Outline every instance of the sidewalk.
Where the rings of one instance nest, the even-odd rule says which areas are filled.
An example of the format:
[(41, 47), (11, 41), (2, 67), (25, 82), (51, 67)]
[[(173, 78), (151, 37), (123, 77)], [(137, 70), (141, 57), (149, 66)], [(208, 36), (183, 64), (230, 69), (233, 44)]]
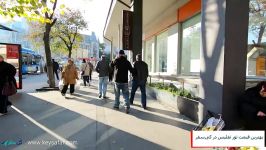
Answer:
[(109, 84), (107, 98), (109, 99), (104, 100), (98, 98), (97, 81), (96, 73), (94, 73), (93, 81), (91, 87), (85, 87), (81, 86), (80, 90), (77, 90), (75, 95), (71, 97), (68, 93), (65, 99), (59, 91), (39, 92), (34, 92), (35, 88), (39, 88), (46, 85), (46, 74), (40, 75), (28, 76), (23, 80), (24, 89), (10, 99), (15, 106), (9, 110), (9, 114), (0, 118), (1, 125), (0, 128), (0, 142), (7, 140), (11, 140), (16, 142), (22, 140), (22, 145), (12, 145), (6, 146), (0, 145), (0, 149), (13, 149), (17, 150), (26, 149), (36, 149), (40, 150), (45, 149), (79, 149), (92, 150), (96, 149), (103, 150), (146, 150), (163, 149), (190, 150), (190, 130), (194, 128), (195, 124), (191, 122), (183, 116), (176, 113), (170, 110), (148, 96), (148, 110), (145, 110), (140, 107), (140, 93), (136, 93), (135, 104), (131, 107), (130, 114), (126, 114), (124, 108), (121, 106), (119, 111), (112, 109), (114, 101), (113, 87)]

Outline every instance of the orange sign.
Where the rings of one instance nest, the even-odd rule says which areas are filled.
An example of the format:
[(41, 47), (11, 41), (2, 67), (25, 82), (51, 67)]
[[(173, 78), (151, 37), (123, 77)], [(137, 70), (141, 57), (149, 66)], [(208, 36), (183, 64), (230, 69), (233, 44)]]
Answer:
[(256, 61), (256, 75), (259, 76), (265, 76), (266, 74), (265, 75), (266, 71), (266, 64), (265, 66), (266, 62), (266, 58), (263, 56), (261, 56), (257, 58)]

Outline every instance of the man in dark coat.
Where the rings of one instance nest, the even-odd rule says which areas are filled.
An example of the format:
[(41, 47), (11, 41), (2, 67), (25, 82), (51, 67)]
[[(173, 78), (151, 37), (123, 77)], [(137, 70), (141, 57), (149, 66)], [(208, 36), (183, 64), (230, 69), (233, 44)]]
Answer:
[(253, 130), (265, 130), (266, 128), (266, 82), (261, 82), (257, 84), (257, 86), (247, 89), (244, 94), (243, 94), (239, 100), (240, 108), (240, 114), (244, 121), (245, 127), (246, 129)]
[(135, 71), (135, 73), (133, 75), (132, 88), (131, 92), (130, 103), (133, 104), (135, 93), (138, 87), (140, 87), (141, 93), (141, 100), (142, 106), (145, 110), (146, 108), (146, 85), (148, 74), (148, 66), (143, 60), (142, 62), (141, 54), (138, 54), (136, 57), (136, 61), (134, 62), (133, 67)]
[(16, 68), (12, 65), (4, 61), (3, 55), (2, 57), (0, 54), (0, 115), (4, 115), (7, 114), (7, 107), (8, 103), (10, 106), (11, 102), (8, 101), (8, 96), (2, 95), (2, 91), (4, 86), (7, 81), (15, 82), (14, 75), (15, 77), (16, 72)]
[(114, 80), (115, 84), (114, 88), (115, 94), (115, 100), (114, 109), (119, 109), (120, 100), (119, 102), (120, 94), (120, 90), (122, 90), (123, 96), (125, 100), (126, 108), (126, 113), (129, 113), (130, 105), (129, 98), (128, 79), (128, 71), (133, 72), (133, 69), (130, 63), (125, 56), (125, 54), (123, 50), (120, 50), (119, 53), (119, 57), (114, 60), (111, 64), (110, 67), (111, 69), (114, 74)]
[(96, 65), (96, 68), (95, 69), (98, 74), (99, 72), (99, 87), (98, 85), (99, 93), (99, 98), (101, 98), (103, 96), (104, 99), (108, 98), (106, 97), (107, 87), (109, 76), (109, 66), (107, 60), (106, 62), (106, 58), (104, 54), (103, 56), (102, 54), (101, 59)]
[(53, 66), (53, 71), (56, 76), (57, 80), (59, 80), (58, 69), (59, 71), (59, 66), (58, 62), (57, 62), (53, 59), (52, 58)]

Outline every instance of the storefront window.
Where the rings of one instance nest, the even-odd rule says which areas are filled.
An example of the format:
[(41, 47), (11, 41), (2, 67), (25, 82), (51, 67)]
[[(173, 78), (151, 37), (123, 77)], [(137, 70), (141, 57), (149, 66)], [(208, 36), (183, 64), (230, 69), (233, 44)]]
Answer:
[(157, 36), (157, 40), (156, 53), (156, 72), (167, 72), (167, 53), (168, 49), (167, 44), (168, 46), (167, 40), (168, 36), (168, 32), (167, 31)]
[(149, 72), (152, 72), (152, 52), (154, 49), (154, 38), (151, 39), (147, 41), (146, 40), (145, 51), (144, 55), (145, 53), (144, 59), (145, 61), (148, 65)]
[(266, 3), (265, 1), (257, 0), (250, 0), (249, 24), (248, 44), (247, 57), (247, 76), (261, 76), (265, 77), (266, 75), (266, 23)]
[(200, 71), (200, 41), (201, 35), (200, 37), (201, 31), (201, 22), (200, 24), (201, 19), (201, 15), (200, 14), (190, 19), (182, 24), (182, 41), (181, 60), (181, 74), (184, 75), (198, 75)]

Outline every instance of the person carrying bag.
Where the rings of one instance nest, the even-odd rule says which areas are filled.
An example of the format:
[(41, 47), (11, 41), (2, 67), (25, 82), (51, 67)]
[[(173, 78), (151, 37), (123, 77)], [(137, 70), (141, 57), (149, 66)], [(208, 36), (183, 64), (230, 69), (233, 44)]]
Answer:
[(88, 83), (90, 87), (90, 79), (89, 81), (90, 77), (90, 73), (91, 69), (88, 63), (87, 64), (85, 59), (83, 59), (83, 61), (81, 65), (81, 72), (82, 70), (81, 75), (83, 79), (84, 86), (86, 86), (86, 83)]
[(7, 76), (6, 78), (6, 81), (3, 87), (2, 91), (2, 95), (7, 96), (11, 96), (17, 93), (17, 89), (15, 83), (17, 82), (14, 82), (15, 80), (14, 76), (13, 79), (9, 80)]
[(17, 90), (16, 89), (16, 82), (14, 77), (16, 74), (16, 68), (12, 65), (4, 61), (3, 55), (2, 57), (0, 54), (0, 116), (7, 114), (7, 107), (8, 103), (10, 104), (12, 103), (8, 101), (8, 96), (14, 95), (15, 94)]
[(70, 95), (74, 95), (73, 94), (75, 90), (75, 88), (76, 80), (80, 79), (78, 77), (77, 69), (76, 71), (76, 65), (75, 67), (74, 62), (71, 58), (70, 60), (69, 58), (68, 63), (64, 68), (62, 72), (62, 78), (64, 85), (62, 90), (61, 91), (62, 96), (65, 96), (67, 89), (68, 91), (68, 87), (70, 84)]

